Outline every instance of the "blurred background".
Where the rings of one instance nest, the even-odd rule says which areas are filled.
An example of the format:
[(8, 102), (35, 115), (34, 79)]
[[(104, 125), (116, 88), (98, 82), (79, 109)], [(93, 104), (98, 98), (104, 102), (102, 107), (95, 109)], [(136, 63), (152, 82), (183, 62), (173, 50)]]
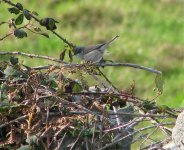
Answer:
[[(103, 57), (106, 59), (110, 59), (116, 62), (125, 62), (134, 63), (161, 70), (163, 72), (165, 80), (164, 92), (157, 100), (158, 104), (163, 104), (172, 107), (184, 107), (184, 41), (184, 0), (43, 0), (29, 0), (19, 1), (15, 0), (14, 3), (19, 2), (26, 8), (31, 11), (35, 11), (39, 14), (39, 18), (51, 17), (59, 21), (57, 32), (71, 42), (77, 45), (86, 45), (99, 43), (110, 39), (116, 35), (120, 36), (108, 49), (108, 53)], [(111, 81), (121, 89), (124, 90), (128, 90), (132, 84), (135, 84), (135, 94), (140, 97), (146, 99), (152, 99), (156, 96), (154, 80), (155, 80), (155, 74), (140, 70), (124, 67), (107, 67), (103, 69), (103, 71)], [(49, 35), (50, 39), (28, 32), (28, 37), (20, 40), (14, 37), (10, 37), (0, 42), (0, 51), (18, 51), (43, 55), (53, 56), (58, 58), (65, 45), (60, 39), (46, 31)], [(51, 64), (52, 62), (44, 61), (46, 60), (29, 59), (25, 57), (20, 57), (20, 61), (24, 61), (24, 63), (31, 66)], [(8, 4), (0, 3), (0, 21), (7, 21), (7, 19), (16, 16), (7, 12)], [(0, 28), (0, 37), (4, 36), (10, 30), (4, 24)], [(5, 57), (0, 56), (3, 60)]]

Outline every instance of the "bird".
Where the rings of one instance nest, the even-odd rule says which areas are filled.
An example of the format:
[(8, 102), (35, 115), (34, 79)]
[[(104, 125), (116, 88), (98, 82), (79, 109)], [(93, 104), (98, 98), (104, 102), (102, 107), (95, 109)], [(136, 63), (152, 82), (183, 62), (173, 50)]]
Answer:
[(87, 62), (97, 63), (101, 63), (99, 62), (103, 61), (103, 55), (105, 50), (109, 45), (111, 43), (117, 38), (119, 37), (118, 35), (114, 37), (110, 40), (106, 42), (100, 44), (85, 46), (75, 46), (73, 49), (73, 51), (74, 55), (75, 55), (81, 59)]

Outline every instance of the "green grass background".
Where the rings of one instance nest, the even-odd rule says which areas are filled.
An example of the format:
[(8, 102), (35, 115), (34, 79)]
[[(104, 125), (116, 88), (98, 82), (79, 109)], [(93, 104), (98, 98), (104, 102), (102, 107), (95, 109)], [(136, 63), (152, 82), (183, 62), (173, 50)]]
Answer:
[[(184, 60), (184, 1), (180, 0), (61, 0), (63, 1), (55, 0), (51, 1), (47, 0), (43, 1), (39, 0), (31, 0), (33, 1), (23, 0), (25, 1), (20, 1), (27, 9), (36, 11), (39, 15), (39, 18), (50, 17), (54, 18), (59, 21), (57, 32), (70, 41), (79, 45), (85, 45), (98, 43), (109, 39), (116, 35), (120, 36), (108, 49), (108, 54), (104, 55), (106, 59), (110, 59), (114, 61), (134, 63), (158, 69), (163, 71), (165, 81), (164, 92), (157, 100), (158, 104), (163, 104), (172, 107), (184, 107)], [(155, 86), (154, 82), (155, 74), (140, 70), (124, 67), (106, 67), (103, 71), (111, 81), (121, 89), (126, 91), (134, 81), (136, 89), (135, 92), (137, 96), (147, 99), (152, 99), (156, 96), (156, 92), (153, 90)], [(64, 48), (64, 43), (55, 36), (50, 33), (50, 39), (28, 32), (28, 37), (20, 40), (12, 36), (0, 42), (0, 51), (20, 51), (24, 52), (57, 57)], [(0, 2), (0, 21), (7, 21), (8, 18), (16, 17), (15, 15), (11, 14), (7, 11), (8, 5)], [(21, 57), (25, 64), (32, 66), (39, 65), (50, 64), (52, 63), (45, 60), (35, 60)], [(10, 31), (4, 24), (0, 28), (0, 38)], [(11, 2), (17, 3), (17, 0)]]

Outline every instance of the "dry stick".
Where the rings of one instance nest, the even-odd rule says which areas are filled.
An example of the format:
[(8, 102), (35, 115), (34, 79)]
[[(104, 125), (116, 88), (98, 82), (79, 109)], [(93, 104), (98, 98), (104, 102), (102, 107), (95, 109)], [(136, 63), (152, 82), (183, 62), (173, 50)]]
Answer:
[[(161, 130), (169, 136), (173, 133), (172, 132), (171, 129), (170, 129), (166, 127), (161, 125), (160, 127), (160, 122), (156, 119), (152, 117), (147, 117), (153, 124), (158, 126)], [(138, 108), (140, 113), (145, 114), (144, 110), (143, 110), (140, 108)]]
[(88, 139), (89, 138), (85, 137), (86, 149), (87, 150), (91, 150), (89, 148), (89, 144)]
[[(115, 115), (116, 120), (118, 127), (119, 131), (122, 129), (118, 126), (120, 126), (120, 120), (118, 115)], [(115, 106), (113, 106), (113, 109), (114, 113), (117, 113), (117, 110)]]
[(121, 131), (121, 129), (126, 127), (132, 124), (132, 122), (133, 124), (135, 120), (130, 121), (128, 123), (122, 124), (119, 123), (118, 126), (113, 127), (109, 129), (104, 130), (103, 132), (113, 132), (111, 131), (117, 130)]
[(55, 150), (59, 150), (63, 142), (65, 137), (66, 137), (67, 132), (65, 132), (62, 138), (59, 143), (58, 142), (57, 149)]
[(125, 144), (124, 146), (127, 146), (131, 144), (131, 145), (139, 140), (143, 139), (147, 134), (143, 134), (139, 136), (134, 138), (131, 142)]
[[(138, 133), (145, 130), (159, 126), (157, 125), (151, 125), (153, 126), (149, 126), (142, 128), (138, 129), (140, 130), (135, 131), (132, 133), (121, 138), (116, 141), (111, 142), (113, 143), (108, 144), (98, 150), (103, 150), (115, 144), (116, 144), (124, 139), (125, 139)], [(165, 124), (161, 124), (164, 125), (168, 125), (168, 123), (163, 123)]]
[[(46, 131), (49, 127), (49, 120), (48, 122), (49, 118), (49, 104), (47, 102), (47, 109), (46, 122)], [(49, 149), (50, 141), (50, 133), (48, 131), (46, 136), (47, 140), (46, 138), (47, 142), (47, 149)]]
[[(67, 62), (62, 61), (52, 57), (38, 55), (26, 53), (17, 51), (13, 52), (0, 52), (0, 55), (17, 55), (26, 56), (32, 58), (37, 58), (44, 59), (56, 62), (61, 63), (67, 64)], [(48, 66), (47, 70), (49, 68)]]
[(161, 146), (170, 142), (171, 141), (171, 137), (167, 137), (166, 139), (160, 142), (156, 142), (150, 145), (146, 146), (143, 148), (141, 149), (144, 150), (148, 150), (150, 147), (155, 148), (153, 147), (154, 145), (156, 149), (157, 148), (159, 147), (157, 146)]
[(100, 126), (99, 136), (99, 147), (101, 148), (103, 144), (103, 136), (104, 122), (104, 117), (105, 111), (105, 107), (103, 107), (102, 117), (101, 115), (100, 119), (99, 128)]
[(72, 150), (78, 141), (81, 135), (85, 129), (82, 129), (79, 134), (77, 138), (70, 149), (71, 150)]
[(96, 126), (96, 122), (97, 122), (95, 118), (95, 120), (94, 127), (92, 128), (94, 128), (92, 136), (92, 138), (91, 143), (93, 149), (94, 147), (94, 142), (95, 136)]
[(30, 115), (25, 115), (23, 116), (22, 116), (13, 120), (8, 122), (1, 125), (0, 124), (0, 128), (1, 128), (5, 126), (13, 123), (26, 118)]
[(143, 149), (141, 148), (146, 141), (150, 140), (151, 142), (151, 137), (150, 139), (151, 135), (153, 135), (159, 128), (160, 127), (156, 127), (154, 130), (147, 135), (146, 136), (143, 141), (139, 144), (139, 149)]
[[(74, 93), (67, 93), (65, 94), (80, 95), (92, 95), (90, 94), (95, 95), (106, 95), (111, 97), (112, 96), (117, 96), (126, 98), (130, 98), (128, 100), (126, 100), (134, 103), (136, 103), (140, 102), (145, 101), (145, 100), (135, 96), (129, 94), (123, 93), (116, 93), (102, 92), (76, 92)], [(132, 100), (129, 100), (130, 99)]]
[(118, 63), (114, 62), (116, 63), (109, 63), (101, 64), (100, 66), (104, 67), (107, 66), (118, 66), (131, 67), (144, 70), (154, 73), (158, 74), (162, 74), (162, 72), (154, 69), (152, 68), (147, 67), (136, 64), (130, 63)]
[[(124, 115), (128, 116), (143, 117), (155, 117), (160, 118), (167, 117), (167, 115), (163, 115), (151, 114), (139, 114), (129, 113), (119, 112), (115, 113), (111, 112), (105, 112), (109, 115)], [(72, 114), (86, 114), (91, 112), (77, 111), (71, 111), (67, 113)], [(98, 114), (99, 115), (101, 114), (98, 113), (94, 114), (94, 115)]]

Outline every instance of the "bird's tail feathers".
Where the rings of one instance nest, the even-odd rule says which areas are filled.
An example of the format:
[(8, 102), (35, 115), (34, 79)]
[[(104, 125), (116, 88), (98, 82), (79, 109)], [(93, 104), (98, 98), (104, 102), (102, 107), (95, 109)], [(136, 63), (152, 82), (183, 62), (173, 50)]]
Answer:
[(116, 36), (112, 38), (112, 39), (107, 42), (106, 41), (106, 45), (108, 45), (114, 41), (115, 39), (119, 37), (117, 34)]

